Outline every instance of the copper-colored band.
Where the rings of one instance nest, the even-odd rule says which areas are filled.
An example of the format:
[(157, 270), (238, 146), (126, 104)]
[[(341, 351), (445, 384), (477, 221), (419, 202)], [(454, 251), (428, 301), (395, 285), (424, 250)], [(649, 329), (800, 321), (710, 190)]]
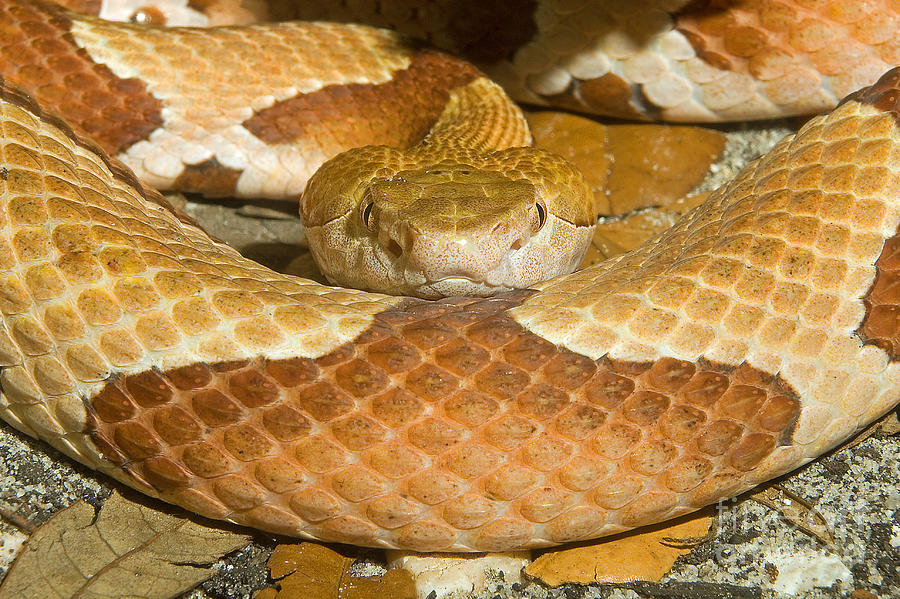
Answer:
[(447, 11), (446, 17), (447, 27), (440, 33), (442, 39), (428, 41), (479, 64), (488, 64), (511, 58), (515, 52), (533, 38), (538, 30), (534, 20), (538, 2), (534, 0), (463, 0), (444, 4), (438, 9)]
[(873, 84), (849, 95), (842, 100), (841, 104), (851, 101), (855, 101), (872, 106), (891, 115), (900, 123), (900, 75), (900, 68), (894, 68), (883, 75)]
[(205, 12), (212, 6), (216, 5), (216, 0), (188, 0), (187, 6), (194, 9), (200, 12)]
[(267, 7), (272, 20), (318, 20), (345, 23), (349, 22), (402, 31), (413, 31), (416, 36), (431, 45), (480, 64), (489, 64), (512, 58), (516, 51), (533, 38), (538, 30), (535, 20), (538, 0), (455, 0), (451, 2), (421, 2), (402, 0), (398, 2), (372, 4), (370, 9), (360, 10), (350, 2), (269, 2)]
[(312, 93), (298, 95), (259, 112), (243, 123), (244, 127), (268, 144), (289, 143), (299, 139), (334, 139), (333, 146), (349, 148), (370, 145), (385, 145), (397, 147), (409, 147), (422, 139), (443, 111), (452, 89), (466, 84), (480, 76), (479, 71), (466, 62), (436, 51), (426, 50), (416, 54), (408, 68), (395, 73), (391, 81), (378, 85), (361, 84), (331, 85)]
[(91, 15), (95, 16), (99, 15), (102, 5), (102, 0), (56, 0), (56, 3), (67, 8), (68, 9), (80, 14)]
[(896, 234), (886, 242), (876, 263), (876, 278), (870, 290), (863, 298), (866, 309), (865, 317), (858, 333), (865, 341), (873, 343), (884, 349), (890, 356), (893, 361), (900, 359), (900, 229)]
[(24, 2), (12, 0), (0, 5), (0, 72), (10, 81), (23, 87), (44, 107), (58, 114), (81, 135), (93, 139), (110, 155), (115, 155), (146, 137), (162, 124), (161, 103), (148, 92), (144, 83), (134, 78), (120, 79), (105, 65), (94, 63), (86, 51), (78, 46), (70, 32), (72, 21), (63, 9), (38, 2)]
[(715, 0), (692, 0), (685, 7), (673, 14), (676, 20), (676, 30), (683, 35), (693, 48), (698, 57), (716, 69), (725, 70), (731, 70), (735, 69), (734, 57), (711, 47), (708, 42), (709, 36), (728, 36), (730, 28), (736, 27), (735, 19), (729, 9), (729, 3)]
[[(582, 102), (599, 113), (623, 118), (636, 119), (644, 119), (648, 118), (647, 110), (652, 107), (651, 103), (646, 102), (639, 104), (635, 101), (643, 97), (640, 87), (633, 85), (614, 73), (608, 73), (600, 77), (574, 83), (578, 86), (578, 94)], [(576, 110), (583, 107), (575, 104), (571, 107)], [(560, 94), (560, 99), (569, 94)]]

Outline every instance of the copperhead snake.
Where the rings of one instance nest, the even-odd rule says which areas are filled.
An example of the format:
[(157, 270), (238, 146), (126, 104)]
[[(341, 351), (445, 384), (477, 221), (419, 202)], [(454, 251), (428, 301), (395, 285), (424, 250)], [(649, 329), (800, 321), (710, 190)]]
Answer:
[[(663, 234), (633, 252), (592, 268), (490, 299), (462, 298), (428, 301), (324, 286), (267, 270), (178, 218), (153, 190), (101, 150), (124, 158), (165, 120), (154, 96), (138, 80), (94, 62), (97, 47), (116, 55), (134, 39), (87, 48), (92, 37), (115, 26), (61, 16), (42, 21), (33, 15), (52, 10), (12, 1), (1, 4), (5, 77), (0, 90), (0, 183), (4, 236), (0, 244), (0, 414), (8, 423), (138, 490), (205, 515), (288, 535), (374, 546), (432, 550), (482, 551), (543, 546), (604, 535), (677, 516), (742, 491), (813, 459), (892, 408), (900, 400), (898, 268), (900, 70), (894, 69), (778, 145)], [(77, 84), (63, 95), (53, 79), (54, 73)], [(175, 61), (197, 66), (174, 49)], [(42, 64), (18, 66), (33, 54)]]

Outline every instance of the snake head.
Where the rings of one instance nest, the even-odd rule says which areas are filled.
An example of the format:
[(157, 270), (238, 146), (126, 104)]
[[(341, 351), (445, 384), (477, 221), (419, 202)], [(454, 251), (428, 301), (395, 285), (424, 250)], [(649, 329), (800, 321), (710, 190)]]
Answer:
[(453, 295), (489, 295), (512, 288), (522, 288), (573, 270), (581, 260), (592, 236), (595, 216), (591, 194), (580, 173), (562, 159), (550, 153), (530, 148), (516, 148), (481, 154), (459, 148), (447, 155), (410, 156), (409, 152), (377, 147), (347, 151), (323, 166), (311, 180), (301, 200), (301, 212), (313, 255), (328, 280), (335, 284), (429, 298)]

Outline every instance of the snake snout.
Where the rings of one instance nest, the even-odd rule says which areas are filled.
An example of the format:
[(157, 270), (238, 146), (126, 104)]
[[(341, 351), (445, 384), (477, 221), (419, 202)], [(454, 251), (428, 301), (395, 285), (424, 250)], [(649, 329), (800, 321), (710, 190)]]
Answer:
[(535, 226), (525, 214), (516, 214), (507, 219), (462, 218), (452, 227), (440, 232), (433, 229), (421, 229), (410, 223), (403, 227), (402, 242), (391, 241), (408, 249), (405, 260), (407, 269), (420, 272), (425, 279), (434, 281), (455, 277), (481, 282), (489, 281), (509, 260), (510, 254), (520, 251), (530, 243), (535, 233)]

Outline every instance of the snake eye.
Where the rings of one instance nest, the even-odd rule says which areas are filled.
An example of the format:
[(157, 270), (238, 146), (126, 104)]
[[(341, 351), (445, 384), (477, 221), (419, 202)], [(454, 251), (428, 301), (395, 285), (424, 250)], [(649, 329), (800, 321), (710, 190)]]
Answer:
[(537, 230), (540, 230), (546, 222), (546, 210), (544, 206), (539, 203), (535, 204), (537, 210), (538, 216), (538, 223)]
[(134, 11), (130, 17), (130, 22), (143, 25), (152, 25), (161, 26), (166, 24), (166, 17), (159, 9), (153, 6), (143, 6)]
[(374, 223), (374, 219), (372, 214), (373, 208), (374, 203), (370, 201), (363, 207), (361, 215), (362, 215), (362, 220), (365, 226), (370, 230), (372, 230)]

